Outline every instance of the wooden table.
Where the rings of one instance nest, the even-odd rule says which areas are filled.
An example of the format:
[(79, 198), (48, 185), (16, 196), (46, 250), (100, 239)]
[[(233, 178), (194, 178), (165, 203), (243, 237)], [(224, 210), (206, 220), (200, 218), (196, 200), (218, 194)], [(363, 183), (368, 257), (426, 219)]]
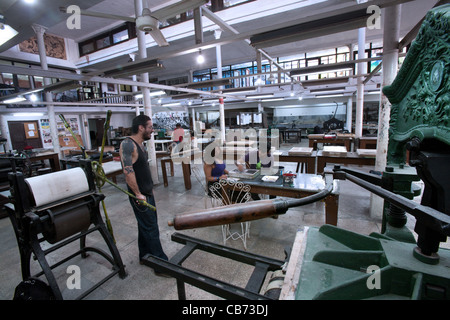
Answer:
[(296, 172), (298, 173), (299, 168), (299, 164), (302, 163), (302, 169), (304, 163), (306, 166), (306, 173), (313, 174), (315, 173), (316, 159), (317, 151), (313, 151), (310, 155), (291, 155), (286, 151), (281, 154), (275, 155), (275, 157), (278, 157), (279, 162), (294, 162), (298, 163)]
[(60, 171), (61, 170), (59, 158), (58, 153), (54, 153), (51, 152), (49, 153), (36, 154), (36, 155), (30, 157), (30, 161), (34, 162), (37, 161), (45, 160), (49, 160), (50, 165), (52, 169), (52, 172)]
[(157, 144), (161, 144), (162, 151), (166, 151), (168, 148), (169, 147), (165, 145), (169, 145), (173, 143), (175, 141), (171, 140), (154, 140), (155, 145)]
[(349, 164), (364, 165), (375, 165), (375, 157), (361, 157), (355, 152), (347, 152), (347, 156), (325, 156), (322, 154), (323, 150), (317, 151), (317, 173), (319, 174), (323, 173), (325, 166), (329, 163)]
[(353, 141), (354, 137), (354, 135), (346, 134), (338, 135), (334, 138), (324, 138), (325, 134), (310, 134), (309, 136), (308, 134), (309, 143), (309, 147), (313, 147), (313, 150), (317, 150), (317, 143), (331, 144), (336, 145), (343, 145), (346, 147), (347, 151), (351, 151), (351, 145)]
[[(280, 176), (276, 182), (265, 182), (261, 180), (263, 176), (259, 176), (252, 179), (240, 179), (239, 182), (241, 182), (245, 185), (250, 186), (250, 193), (265, 194), (276, 196), (295, 198), (302, 198), (316, 193), (322, 190), (325, 186), (325, 182), (322, 176), (311, 174), (297, 174), (297, 176), (294, 180), (294, 186), (284, 186), (282, 177)], [(337, 225), (338, 213), (339, 192), (338, 189), (338, 181), (336, 181), (336, 189), (329, 195), (325, 199), (325, 223), (328, 224)], [(230, 190), (238, 188), (236, 184), (227, 184), (223, 184), (223, 187)], [(333, 179), (330, 175), (328, 178)]]
[(359, 137), (359, 142), (358, 149), (376, 149), (377, 143), (377, 137), (361, 137), (360, 139)]
[(284, 129), (280, 130), (280, 134), (281, 132), (283, 142), (289, 141), (290, 140), (290, 136), (293, 135), (297, 143), (301, 142), (301, 129)]
[(197, 150), (193, 150), (191, 151), (181, 152), (171, 156), (167, 157), (161, 158), (161, 164), (164, 186), (167, 187), (168, 185), (167, 172), (166, 165), (167, 163), (171, 164), (171, 175), (174, 175), (173, 167), (173, 163), (181, 163), (184, 181), (185, 188), (190, 191), (191, 187), (191, 178), (190, 180), (191, 172), (190, 165), (192, 160), (196, 161), (201, 161), (202, 156), (202, 152)]

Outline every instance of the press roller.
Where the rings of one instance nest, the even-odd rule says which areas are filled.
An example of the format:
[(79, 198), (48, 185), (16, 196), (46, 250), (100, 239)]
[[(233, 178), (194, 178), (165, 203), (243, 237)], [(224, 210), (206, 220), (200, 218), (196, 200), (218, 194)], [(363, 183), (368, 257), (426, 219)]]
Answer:
[(333, 180), (331, 175), (325, 175), (326, 187), (321, 191), (313, 195), (299, 199), (286, 199), (264, 200), (256, 201), (213, 208), (201, 211), (176, 216), (173, 220), (168, 222), (168, 226), (173, 226), (176, 230), (180, 230), (237, 223), (256, 220), (276, 215), (284, 214), (289, 208), (301, 206), (321, 200), (330, 194), (333, 189)]
[[(30, 263), (31, 253), (36, 257), (43, 271), (32, 277), (39, 277), (44, 273), (55, 299), (63, 299), (62, 295), (52, 270), (61, 264), (79, 255), (85, 258), (88, 252), (95, 252), (101, 255), (113, 265), (112, 273), (84, 292), (77, 298), (83, 298), (117, 273), (122, 279), (127, 275), (117, 248), (100, 215), (99, 204), (106, 196), (96, 192), (91, 162), (87, 160), (80, 160), (80, 167), (25, 179), (21, 173), (9, 173), (9, 177), (11, 196), (11, 204), (6, 206), (10, 218), (15, 232), (20, 252), (22, 275), (23, 280), (31, 279)], [(79, 239), (81, 249), (51, 266), (50, 266), (45, 256)], [(100, 249), (86, 246), (86, 236), (95, 231), (99, 231), (107, 245), (110, 252), (109, 254)], [(46, 241), (54, 246), (44, 250), (40, 244)]]

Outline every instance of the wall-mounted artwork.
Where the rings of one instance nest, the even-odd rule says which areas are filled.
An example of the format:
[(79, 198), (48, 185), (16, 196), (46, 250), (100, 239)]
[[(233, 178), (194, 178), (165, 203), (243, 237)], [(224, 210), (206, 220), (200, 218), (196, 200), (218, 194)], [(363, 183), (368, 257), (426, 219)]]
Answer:
[[(54, 58), (62, 59), (66, 60), (67, 58), (66, 56), (65, 43), (64, 39), (53, 35), (44, 34), (44, 40), (46, 51), (46, 56)], [(20, 43), (19, 46), (20, 51), (23, 52), (35, 54), (39, 54), (39, 51), (36, 37), (34, 35), (33, 37)]]

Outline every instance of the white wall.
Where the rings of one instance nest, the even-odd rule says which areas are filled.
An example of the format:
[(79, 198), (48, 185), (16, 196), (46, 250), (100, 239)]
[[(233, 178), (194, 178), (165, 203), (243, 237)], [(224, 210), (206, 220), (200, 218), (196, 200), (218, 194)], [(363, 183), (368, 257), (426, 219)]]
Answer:
[[(304, 106), (298, 106), (278, 108), (274, 108), (274, 117), (293, 116), (302, 116), (325, 115), (334, 115), (336, 108), (336, 104), (325, 104), (327, 105)], [(337, 113), (338, 114), (346, 115), (346, 104), (339, 104), (338, 108)]]

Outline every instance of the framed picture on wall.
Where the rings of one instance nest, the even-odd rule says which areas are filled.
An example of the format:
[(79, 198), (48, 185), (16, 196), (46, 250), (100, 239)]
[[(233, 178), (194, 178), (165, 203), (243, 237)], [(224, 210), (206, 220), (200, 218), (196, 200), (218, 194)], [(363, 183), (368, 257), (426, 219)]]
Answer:
[(112, 92), (116, 93), (116, 89), (115, 84), (107, 83), (107, 90), (108, 92)]

